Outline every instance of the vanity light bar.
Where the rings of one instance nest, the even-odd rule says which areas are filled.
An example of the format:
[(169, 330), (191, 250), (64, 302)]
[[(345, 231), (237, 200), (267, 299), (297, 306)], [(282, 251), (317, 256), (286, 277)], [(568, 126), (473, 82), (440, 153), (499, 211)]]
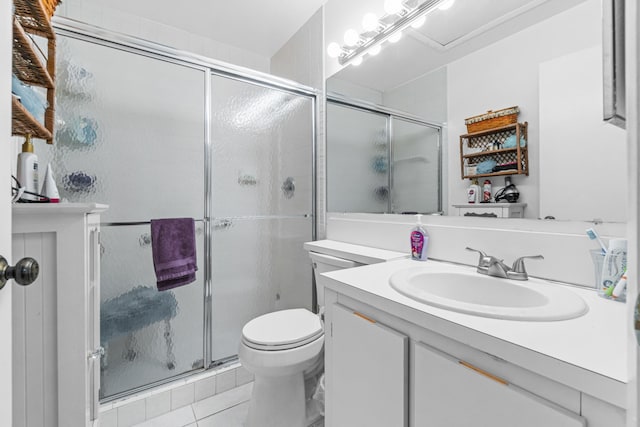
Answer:
[[(412, 22), (434, 10), (439, 5), (448, 0), (427, 0), (414, 9), (404, 13), (396, 20), (387, 25), (384, 25), (389, 18), (389, 15), (384, 16), (379, 20), (381, 25), (377, 31), (369, 31), (360, 35), (360, 42), (354, 47), (342, 46), (343, 53), (338, 58), (339, 63), (343, 65), (357, 57), (364, 54), (366, 51), (375, 45), (380, 44), (394, 34), (399, 32), (411, 25)], [(411, 2), (404, 2), (405, 6)]]

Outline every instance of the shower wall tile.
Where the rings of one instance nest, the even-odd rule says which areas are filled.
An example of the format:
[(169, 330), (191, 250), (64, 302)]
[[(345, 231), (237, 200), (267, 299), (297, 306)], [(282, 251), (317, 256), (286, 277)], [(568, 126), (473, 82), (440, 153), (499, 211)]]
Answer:
[(249, 400), (253, 389), (253, 384), (251, 383), (230, 390), (195, 403), (192, 407), (196, 417), (199, 420), (208, 416), (219, 412)]
[(98, 3), (79, 0), (66, 0), (57, 8), (56, 15), (65, 17), (142, 39), (166, 45), (173, 48), (184, 50), (207, 56), (214, 59), (268, 73), (270, 69), (270, 58), (242, 49), (181, 29), (150, 20), (143, 16), (125, 13), (113, 7), (107, 2)]
[(168, 412), (171, 411), (171, 391), (167, 391), (160, 393), (149, 396), (146, 400), (146, 417), (147, 419), (156, 417)]
[(212, 376), (201, 380), (195, 383), (195, 400), (198, 401), (214, 395), (216, 394), (216, 388), (217, 376)]
[(237, 386), (236, 381), (236, 370), (230, 370), (220, 373), (216, 378), (216, 394), (224, 392), (232, 389)]
[(107, 411), (100, 412), (99, 417), (100, 423), (100, 427), (118, 427), (118, 409), (111, 409)]
[(118, 414), (118, 427), (129, 427), (142, 422), (146, 420), (146, 406), (144, 400), (138, 400), (117, 408)]
[(188, 405), (192, 404), (195, 400), (195, 384), (191, 383), (171, 390), (171, 410), (178, 408)]
[(140, 17), (125, 13), (118, 10), (102, 7), (102, 20), (103, 26), (108, 28), (114, 31), (135, 36), (141, 36), (141, 21)]

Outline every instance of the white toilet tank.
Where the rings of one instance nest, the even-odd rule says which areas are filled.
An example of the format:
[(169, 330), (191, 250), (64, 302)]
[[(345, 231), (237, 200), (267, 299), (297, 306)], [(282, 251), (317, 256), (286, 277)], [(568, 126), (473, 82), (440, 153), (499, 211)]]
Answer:
[(322, 273), (365, 265), (354, 261), (336, 257), (329, 255), (313, 252), (308, 252), (311, 259), (316, 283), (316, 288), (318, 301), (318, 305), (323, 308), (324, 304), (324, 278), (320, 278), (320, 274)]
[(375, 248), (328, 240), (319, 240), (321, 241), (308, 242), (304, 244), (304, 248), (308, 251), (313, 265), (319, 307), (324, 307), (324, 284), (326, 279), (320, 275), (323, 273), (343, 269), (378, 263), (408, 257), (408, 253), (404, 253)]

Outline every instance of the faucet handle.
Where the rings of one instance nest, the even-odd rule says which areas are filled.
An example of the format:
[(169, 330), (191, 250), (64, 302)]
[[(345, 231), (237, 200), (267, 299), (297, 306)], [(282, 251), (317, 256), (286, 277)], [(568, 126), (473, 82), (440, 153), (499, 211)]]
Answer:
[(471, 251), (477, 252), (479, 254), (478, 267), (483, 266), (487, 266), (488, 264), (489, 256), (484, 252), (480, 250), (475, 249), (468, 247), (464, 249)]
[(536, 255), (532, 256), (524, 256), (516, 259), (513, 264), (512, 269), (513, 272), (517, 273), (521, 273), (526, 276), (527, 273), (525, 268), (524, 259), (543, 259), (545, 258), (541, 255)]

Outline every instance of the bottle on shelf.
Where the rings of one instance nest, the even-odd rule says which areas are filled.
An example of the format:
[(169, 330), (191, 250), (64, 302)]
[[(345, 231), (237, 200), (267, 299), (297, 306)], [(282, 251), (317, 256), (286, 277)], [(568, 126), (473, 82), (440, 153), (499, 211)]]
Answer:
[(481, 202), (480, 201), (480, 187), (479, 187), (477, 179), (473, 179), (467, 191), (467, 201), (472, 204)]
[(490, 180), (486, 179), (483, 184), (482, 195), (482, 203), (489, 203), (491, 202), (492, 194), (492, 185)]
[[(39, 189), (38, 180), (38, 160), (37, 156), (34, 152), (34, 148), (31, 139), (31, 135), (27, 134), (24, 142), (22, 146), (22, 152), (18, 154), (17, 171), (17, 178), (21, 186), (25, 188), (25, 191), (32, 193), (37, 193)], [(38, 200), (37, 196), (27, 193), (22, 196), (23, 199), (30, 200)]]

